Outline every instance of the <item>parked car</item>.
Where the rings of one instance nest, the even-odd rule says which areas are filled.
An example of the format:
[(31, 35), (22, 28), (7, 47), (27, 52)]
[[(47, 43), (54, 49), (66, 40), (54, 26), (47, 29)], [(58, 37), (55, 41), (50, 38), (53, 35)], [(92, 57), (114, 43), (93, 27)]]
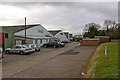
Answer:
[(36, 52), (39, 51), (40, 51), (41, 47), (40, 45), (34, 44), (30, 44), (29, 46), (33, 48), (33, 50), (34, 48)]
[(61, 42), (63, 43), (68, 43), (72, 42), (68, 40), (64, 40), (64, 41)]
[(54, 48), (60, 47), (64, 47), (65, 45), (66, 44), (59, 42), (55, 41), (53, 42), (49, 42), (43, 45), (45, 47), (56, 47)]
[(32, 54), (33, 53), (35, 52), (35, 48), (33, 47), (31, 46), (33, 45), (26, 44), (25, 46), (27, 46)]
[(11, 48), (8, 48), (4, 51), (6, 51), (6, 54), (12, 53), (16, 53), (21, 54), (21, 55), (30, 53), (30, 51), (28, 47), (24, 45), (16, 45)]

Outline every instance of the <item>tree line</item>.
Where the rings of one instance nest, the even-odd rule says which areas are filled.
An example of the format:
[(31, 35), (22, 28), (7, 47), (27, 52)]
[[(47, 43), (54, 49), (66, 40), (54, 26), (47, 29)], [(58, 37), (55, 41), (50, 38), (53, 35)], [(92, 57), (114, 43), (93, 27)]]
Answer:
[(120, 29), (120, 23), (116, 23), (115, 21), (105, 20), (103, 24), (103, 27), (101, 27), (101, 25), (94, 23), (89, 23), (85, 25), (83, 30), (84, 32), (83, 37), (86, 38), (86, 37), (93, 38), (96, 36), (108, 36), (112, 39), (120, 39), (120, 33), (119, 35)]

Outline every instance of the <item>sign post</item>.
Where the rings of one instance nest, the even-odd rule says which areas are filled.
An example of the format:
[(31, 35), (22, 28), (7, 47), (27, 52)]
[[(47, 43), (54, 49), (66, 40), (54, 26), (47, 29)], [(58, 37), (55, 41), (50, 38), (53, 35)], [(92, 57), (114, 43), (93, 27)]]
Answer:
[(105, 46), (105, 54), (107, 57), (107, 46)]

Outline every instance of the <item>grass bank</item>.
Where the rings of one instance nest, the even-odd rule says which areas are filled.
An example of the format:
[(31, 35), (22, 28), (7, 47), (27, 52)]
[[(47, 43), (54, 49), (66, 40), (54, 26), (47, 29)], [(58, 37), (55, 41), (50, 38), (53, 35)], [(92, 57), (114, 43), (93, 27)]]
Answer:
[[(120, 44), (120, 43), (110, 42), (111, 43), (106, 43), (102, 44), (98, 47), (96, 51), (88, 63), (87, 68), (88, 66), (88, 69), (87, 74), (83, 77), (88, 78), (118, 78), (118, 44)], [(105, 46), (107, 46), (107, 57), (105, 54)]]

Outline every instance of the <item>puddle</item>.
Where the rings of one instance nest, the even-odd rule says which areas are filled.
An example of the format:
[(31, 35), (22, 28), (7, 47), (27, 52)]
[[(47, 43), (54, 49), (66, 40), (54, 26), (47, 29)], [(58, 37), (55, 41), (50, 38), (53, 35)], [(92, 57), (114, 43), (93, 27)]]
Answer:
[(80, 52), (73, 50), (69, 50), (60, 54), (58, 55), (76, 55), (80, 53)]

